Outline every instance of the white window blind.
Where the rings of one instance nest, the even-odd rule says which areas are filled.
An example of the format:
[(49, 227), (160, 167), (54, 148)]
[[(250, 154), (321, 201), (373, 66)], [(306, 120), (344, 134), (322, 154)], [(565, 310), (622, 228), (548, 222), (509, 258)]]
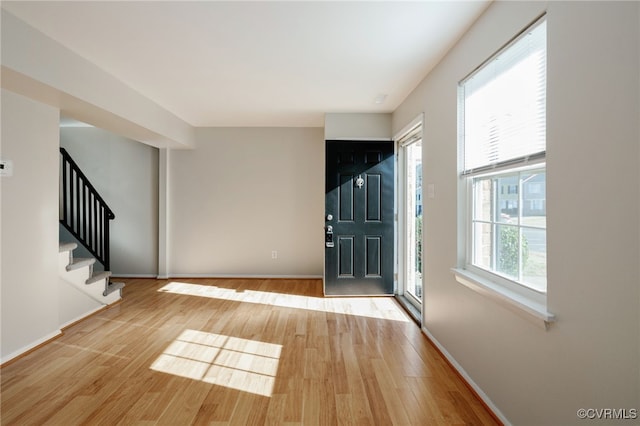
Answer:
[(543, 18), (518, 37), (496, 55), (486, 62), (460, 84), (459, 94), (462, 107), (462, 129), (464, 144), (463, 175), (471, 175), (518, 164), (544, 160), (546, 146), (546, 22)]
[(404, 147), (418, 141), (422, 139), (422, 123), (420, 122), (414, 126), (400, 137), (398, 140), (398, 144), (402, 147)]

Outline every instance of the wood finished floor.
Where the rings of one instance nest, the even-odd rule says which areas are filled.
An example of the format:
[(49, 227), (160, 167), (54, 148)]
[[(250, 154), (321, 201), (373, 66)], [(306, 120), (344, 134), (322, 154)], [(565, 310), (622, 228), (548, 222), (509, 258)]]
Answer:
[(1, 369), (1, 425), (156, 425), (472, 425), (492, 425), (497, 423), (392, 298), (323, 298), (319, 280), (232, 280), (222, 279), (172, 280), (126, 279), (123, 302), (67, 329), (61, 337)]

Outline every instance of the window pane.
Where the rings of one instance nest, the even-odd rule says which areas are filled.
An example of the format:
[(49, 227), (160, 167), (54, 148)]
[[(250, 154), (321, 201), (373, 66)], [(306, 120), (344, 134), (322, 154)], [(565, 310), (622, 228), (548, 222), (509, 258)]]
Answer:
[(546, 228), (546, 171), (536, 171), (529, 173), (523, 173), (521, 177), (523, 197), (522, 220), (522, 225)]
[(542, 229), (522, 228), (523, 248), (523, 282), (534, 289), (542, 292), (546, 292), (546, 278), (547, 274), (546, 263), (546, 231)]
[(512, 176), (501, 177), (496, 179), (497, 183), (497, 190), (498, 216), (495, 221), (511, 224), (519, 224), (519, 186), (518, 175), (510, 175)]
[(473, 184), (474, 188), (474, 220), (491, 222), (493, 218), (493, 203), (492, 178), (485, 178), (483, 179), (476, 179)]
[(474, 226), (473, 260), (473, 264), (477, 266), (488, 270), (492, 269), (492, 255), (493, 249), (492, 245), (493, 239), (492, 225), (484, 223), (475, 223)]
[(405, 231), (406, 245), (405, 249), (406, 259), (406, 291), (414, 297), (420, 303), (422, 295), (422, 230), (423, 210), (422, 187), (422, 142), (419, 140), (405, 147), (405, 153), (406, 158), (405, 167), (406, 179), (405, 183), (406, 193), (405, 207), (406, 211), (405, 224)]
[(515, 226), (503, 225), (497, 225), (496, 260), (496, 271), (515, 280), (519, 279), (520, 245), (520, 241), (519, 228)]

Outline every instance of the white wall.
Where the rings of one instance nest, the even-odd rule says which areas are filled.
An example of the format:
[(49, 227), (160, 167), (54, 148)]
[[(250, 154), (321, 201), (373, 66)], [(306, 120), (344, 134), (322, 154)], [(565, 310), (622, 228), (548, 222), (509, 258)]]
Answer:
[(390, 140), (392, 136), (391, 129), (391, 114), (387, 113), (328, 113), (325, 115), (324, 140), (339, 139), (349, 139), (360, 140), (364, 139), (379, 140)]
[[(196, 133), (197, 149), (190, 151), (171, 151), (169, 158), (169, 275), (321, 276), (323, 266), (324, 159), (323, 128), (202, 128)], [(272, 259), (273, 250), (278, 251), (278, 259)]]
[(60, 145), (65, 148), (80, 167), (113, 211), (116, 217), (111, 223), (111, 270), (115, 275), (138, 276), (156, 276), (158, 272), (158, 149), (111, 133), (105, 130), (93, 127), (60, 127)]
[(59, 303), (59, 314), (58, 323), (61, 329), (103, 308), (103, 304), (89, 297), (73, 284), (67, 281), (59, 275), (58, 280), (57, 292)]
[(0, 178), (2, 189), (1, 209), (2, 247), (0, 263), (1, 287), (1, 338), (0, 359), (5, 361), (59, 333), (58, 322), (58, 280), (57, 276), (58, 258), (58, 132), (59, 110), (39, 103), (2, 89), (1, 95), (2, 149), (0, 156), (3, 160), (13, 160), (14, 176)]
[[(583, 423), (575, 413), (580, 408), (640, 408), (640, 275), (638, 267), (640, 256), (640, 164), (639, 141), (640, 96), (639, 19), (640, 2), (495, 2), (467, 34), (394, 113), (392, 126), (396, 132), (419, 113), (424, 111), (424, 184), (435, 184), (435, 199), (427, 200), (425, 207), (424, 327), (438, 341), (511, 423), (519, 425), (566, 425)], [(548, 209), (548, 308), (557, 315), (557, 322), (546, 332), (507, 309), (457, 283), (449, 269), (457, 264), (457, 183), (456, 87), (458, 82), (547, 8), (548, 12), (548, 127), (547, 131)], [(615, 420), (589, 420), (590, 424), (617, 424)], [(637, 424), (624, 419), (618, 424)]]

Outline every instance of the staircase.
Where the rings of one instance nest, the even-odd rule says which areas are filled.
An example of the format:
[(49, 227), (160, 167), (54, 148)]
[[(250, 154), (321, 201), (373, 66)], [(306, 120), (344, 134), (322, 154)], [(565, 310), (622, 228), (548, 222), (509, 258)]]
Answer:
[[(65, 149), (60, 148), (61, 159), (60, 174), (60, 224), (69, 232), (70, 236), (83, 246), (94, 257), (84, 258), (75, 258), (73, 252), (79, 245), (75, 242), (61, 242), (59, 248), (59, 275), (61, 280), (70, 284), (95, 301), (102, 305), (109, 305), (121, 299), (124, 284), (110, 281), (110, 242), (109, 222), (114, 219), (115, 215), (76, 163)], [(104, 268), (104, 272), (93, 271), (96, 261)]]
[(114, 282), (110, 281), (111, 271), (93, 273), (93, 266), (96, 261), (96, 258), (74, 258), (73, 252), (77, 247), (77, 243), (61, 243), (59, 247), (59, 276), (68, 283), (74, 286), (87, 295), (95, 301), (103, 305), (110, 305), (120, 300), (122, 296), (122, 289), (125, 285), (124, 283)]

